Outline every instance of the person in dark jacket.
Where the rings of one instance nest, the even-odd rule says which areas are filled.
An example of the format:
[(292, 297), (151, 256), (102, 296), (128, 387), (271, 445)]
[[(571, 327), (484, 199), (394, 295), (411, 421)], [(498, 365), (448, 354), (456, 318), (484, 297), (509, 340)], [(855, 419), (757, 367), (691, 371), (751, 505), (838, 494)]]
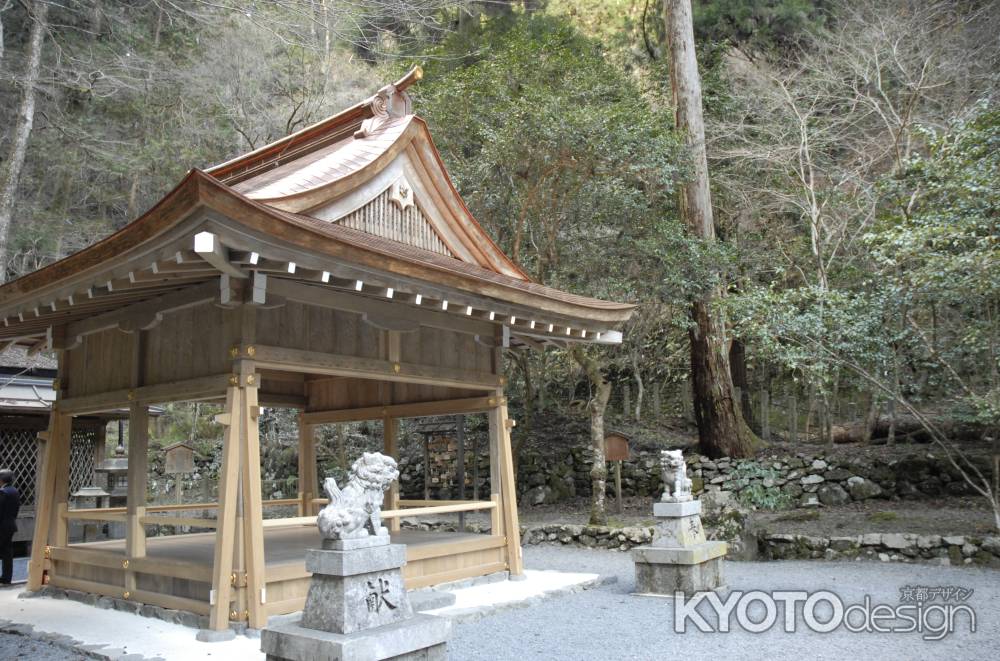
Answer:
[(13, 536), (17, 530), (16, 521), (20, 505), (19, 493), (13, 485), (14, 473), (7, 469), (0, 469), (0, 564), (2, 564), (2, 573), (0, 573), (0, 585), (7, 585), (12, 582), (13, 574)]

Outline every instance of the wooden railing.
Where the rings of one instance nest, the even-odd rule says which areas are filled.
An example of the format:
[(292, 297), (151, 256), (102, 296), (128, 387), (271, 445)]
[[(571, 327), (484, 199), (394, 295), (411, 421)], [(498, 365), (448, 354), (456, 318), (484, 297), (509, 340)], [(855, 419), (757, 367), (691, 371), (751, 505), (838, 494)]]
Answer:
[[(491, 501), (457, 500), (453, 501), (399, 500), (400, 509), (386, 510), (381, 511), (381, 519), (396, 519), (441, 514), (487, 510), (491, 510), (491, 515), (499, 510), (498, 500), (495, 496)], [(304, 516), (279, 519), (271, 519), (262, 521), (264, 528), (268, 528), (284, 526), (314, 524), (317, 516)], [(311, 501), (315, 505), (326, 505), (329, 501), (325, 498), (318, 498)], [(435, 505), (425, 505), (425, 503), (438, 503)]]
[[(217, 528), (217, 519), (193, 517), (165, 516), (151, 516), (150, 513), (218, 509), (218, 503), (208, 503), (177, 504), (145, 506), (143, 515), (139, 517), (140, 524), (186, 526), (208, 528)], [(62, 513), (63, 519), (70, 520), (126, 522), (127, 508), (122, 507), (112, 508), (95, 508), (67, 510)], [(286, 506), (299, 504), (299, 499), (276, 499), (261, 502), (263, 506)]]

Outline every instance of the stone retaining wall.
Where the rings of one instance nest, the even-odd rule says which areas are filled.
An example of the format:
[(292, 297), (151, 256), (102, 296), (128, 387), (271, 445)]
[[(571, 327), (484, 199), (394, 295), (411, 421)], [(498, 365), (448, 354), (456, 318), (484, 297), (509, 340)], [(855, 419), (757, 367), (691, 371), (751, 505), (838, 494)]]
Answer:
[(772, 533), (759, 537), (761, 556), (767, 559), (823, 559), (834, 560), (863, 558), (890, 561), (912, 562), (927, 561), (945, 565), (976, 564), (1000, 568), (1000, 537), (996, 536), (982, 538), (958, 535), (950, 536), (908, 534), (904, 533), (873, 533), (854, 536), (824, 537)]
[[(899, 459), (887, 460), (864, 457), (848, 460), (833, 458), (824, 454), (773, 455), (763, 459), (741, 460), (712, 460), (694, 453), (687, 454), (686, 458), (696, 491), (703, 489), (734, 492), (745, 503), (780, 509), (842, 504), (874, 498), (893, 499), (914, 499), (946, 495), (974, 495), (959, 473), (945, 458), (925, 448), (915, 448)], [(592, 452), (589, 447), (575, 447), (544, 453), (531, 449), (523, 450), (518, 469), (519, 501), (524, 505), (550, 504), (590, 496)], [(652, 497), (662, 490), (658, 461), (659, 449), (633, 449), (633, 458), (622, 465), (622, 484), (624, 497)], [(455, 449), (453, 441), (431, 453), (431, 498), (453, 498)], [(422, 453), (401, 458), (401, 489), (405, 498), (423, 497), (424, 463)], [(976, 462), (984, 472), (991, 471), (987, 457), (977, 457)], [(488, 466), (482, 464), (479, 474), (482, 482), (488, 479)], [(608, 495), (613, 495), (614, 485), (609, 463)], [(471, 491), (471, 468), (467, 468), (467, 498)], [(471, 446), (466, 453), (471, 465)], [(488, 492), (484, 483), (480, 493)]]

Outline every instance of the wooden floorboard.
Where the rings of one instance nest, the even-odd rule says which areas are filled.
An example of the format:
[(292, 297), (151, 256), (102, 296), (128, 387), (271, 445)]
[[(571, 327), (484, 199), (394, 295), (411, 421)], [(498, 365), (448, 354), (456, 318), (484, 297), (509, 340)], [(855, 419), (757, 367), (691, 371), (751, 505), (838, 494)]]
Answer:
[[(316, 526), (311, 524), (264, 529), (265, 560), (267, 567), (291, 563), (302, 563), (307, 549), (320, 547), (320, 538)], [(155, 537), (147, 538), (147, 557), (188, 562), (212, 566), (215, 533), (196, 533), (192, 534)], [(480, 539), (486, 536), (473, 533), (466, 533), (405, 530), (391, 533), (393, 543), (405, 544), (410, 548)], [(96, 550), (119, 555), (125, 555), (125, 540), (110, 540), (109, 541), (74, 544), (70, 548)]]

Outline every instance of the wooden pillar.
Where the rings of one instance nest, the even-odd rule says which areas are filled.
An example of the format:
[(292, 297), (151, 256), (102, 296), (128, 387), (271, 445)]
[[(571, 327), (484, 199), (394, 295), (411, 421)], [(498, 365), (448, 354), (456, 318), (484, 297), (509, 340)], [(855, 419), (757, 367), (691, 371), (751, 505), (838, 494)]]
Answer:
[(36, 496), (36, 516), (33, 536), (27, 590), (36, 591), (42, 586), (47, 557), (47, 547), (57, 541), (52, 535), (53, 530), (66, 530), (66, 521), (60, 517), (59, 506), (65, 508), (68, 498), (68, 483), (72, 416), (59, 414), (57, 402), (50, 417), (48, 430), (39, 434), (39, 439), (44, 443), (41, 454), (41, 463)]
[(218, 499), (217, 524), (211, 597), (210, 628), (214, 630), (223, 630), (228, 628), (232, 595), (232, 575), (237, 506), (237, 489), (239, 478), (239, 463), (241, 412), (243, 390), (236, 385), (231, 385), (227, 390), (225, 412), (215, 417), (218, 422), (226, 427), (223, 442)]
[(298, 422), (299, 442), (298, 468), (299, 482), (299, 516), (311, 516), (315, 511), (311, 500), (318, 497), (315, 433), (315, 426), (303, 422), (302, 414), (300, 413)]
[(503, 500), (501, 496), (501, 458), (500, 447), (502, 443), (502, 421), (499, 406), (490, 409), (488, 414), (489, 432), (489, 438), (490, 500), (497, 503), (497, 507), (490, 510), (491, 520), (491, 534), (495, 536), (504, 536), (502, 513), (503, 507)]
[[(386, 416), (383, 420), (383, 450), (385, 454), (398, 461), (399, 457), (398, 446), (398, 419)], [(397, 478), (391, 485), (384, 498), (383, 508), (394, 510), (399, 508), (399, 483)], [(388, 525), (390, 532), (398, 532), (400, 528), (400, 519), (394, 518), (389, 520)]]
[[(149, 420), (148, 409), (145, 405), (134, 403), (130, 406), (128, 449), (126, 519), (126, 562), (146, 555), (145, 529), (140, 520), (145, 514), (147, 493)], [(125, 594), (123, 598), (128, 599), (135, 590), (135, 573), (122, 563), (126, 570), (125, 577)]]
[[(93, 454), (93, 465), (94, 469), (100, 466), (106, 458), (106, 443), (107, 421), (102, 418), (101, 422), (95, 429), (95, 442)], [(96, 485), (96, 472), (92, 472), (91, 483)]]
[(249, 628), (262, 629), (267, 625), (266, 596), (264, 542), (262, 522), (262, 485), (261, 481), (258, 396), (259, 376), (255, 374), (253, 365), (244, 360), (241, 366), (241, 382), (245, 384), (240, 402), (241, 482), (243, 525), (243, 546), (245, 554), (247, 619)]
[(500, 404), (499, 408), (501, 427), (500, 452), (501, 470), (501, 494), (503, 505), (503, 514), (505, 534), (507, 541), (509, 571), (511, 576), (523, 576), (523, 561), (520, 541), (519, 520), (516, 497), (516, 480), (513, 466), (510, 430), (514, 425), (514, 421), (508, 417), (507, 404), (501, 388), (497, 393), (497, 397)]
[(474, 433), (472, 443), (473, 443), (472, 448), (473, 466), (472, 470), (473, 500), (479, 500), (479, 465), (480, 461), (479, 450), (479, 435)]
[[(465, 416), (461, 414), (455, 416), (456, 438), (456, 472), (455, 476), (456, 488), (454, 497), (459, 500), (464, 500), (466, 496), (465, 483)], [(465, 512), (460, 512), (458, 516), (459, 520), (459, 531), (465, 531)]]
[(424, 500), (430, 500), (430, 486), (431, 476), (430, 459), (429, 434), (423, 434), (423, 474), (423, 496)]

